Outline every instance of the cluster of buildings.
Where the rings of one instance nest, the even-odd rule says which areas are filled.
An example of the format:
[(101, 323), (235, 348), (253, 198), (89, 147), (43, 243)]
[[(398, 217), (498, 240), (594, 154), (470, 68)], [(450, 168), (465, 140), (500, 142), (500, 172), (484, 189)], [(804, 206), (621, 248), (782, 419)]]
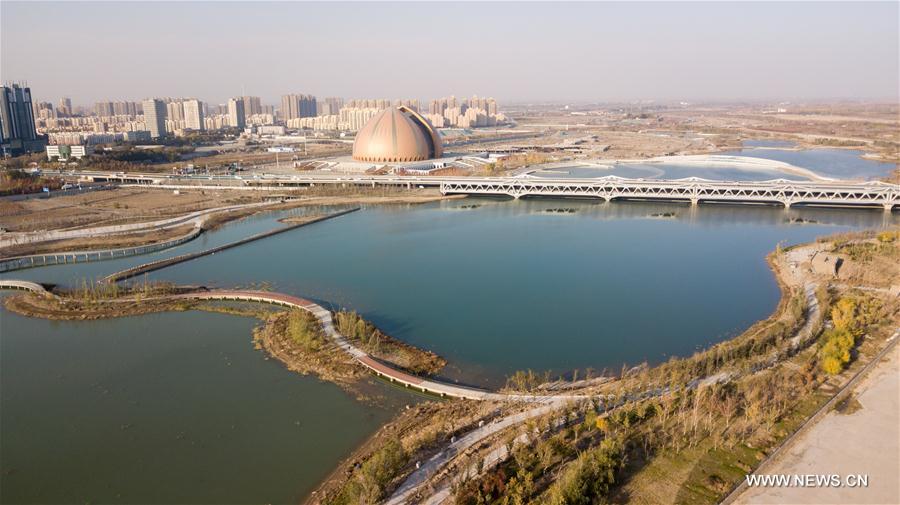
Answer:
[(299, 94), (290, 94), (281, 96), (281, 108), (280, 110), (283, 120), (287, 121), (293, 119), (310, 117), (314, 117), (318, 114), (316, 97), (311, 95)]
[(432, 100), (429, 105), (429, 111), (426, 117), (436, 128), (449, 127), (468, 128), (492, 126), (506, 122), (506, 117), (498, 112), (497, 102), (492, 98), (480, 98), (476, 95), (468, 99), (459, 101), (453, 96)]
[(73, 131), (67, 132), (56, 132), (47, 134), (50, 145), (66, 145), (70, 146), (81, 145), (91, 146), (101, 144), (109, 144), (119, 142), (147, 142), (151, 140), (150, 133), (144, 130), (134, 130), (136, 131), (114, 132), (104, 132), (106, 133)]
[[(371, 119), (383, 111), (393, 107), (404, 107), (417, 113), (421, 111), (418, 99), (400, 99), (393, 101), (386, 99), (352, 99), (345, 102), (341, 99), (333, 98), (327, 98), (327, 106), (320, 108), (320, 112), (317, 116), (289, 119), (284, 123), (288, 128), (309, 129), (319, 131), (358, 131)], [(320, 113), (327, 111), (331, 113)]]
[(280, 108), (263, 104), (258, 96), (239, 96), (228, 99), (225, 104), (209, 104), (196, 98), (151, 98), (141, 101), (102, 101), (94, 103), (93, 108), (73, 107), (70, 97), (62, 97), (55, 105), (50, 102), (32, 102), (30, 88), (19, 84), (3, 85), (0, 119), (2, 148), (4, 154), (40, 151), (48, 143), (58, 146), (91, 145), (124, 141), (142, 142), (170, 135), (182, 135), (190, 131), (244, 130), (252, 126), (256, 132), (273, 126), (283, 132), (284, 128), (339, 132), (358, 132), (376, 116), (389, 109), (399, 107), (424, 119), (436, 128), (492, 126), (505, 121), (494, 99), (474, 97), (458, 101), (454, 96), (431, 101), (426, 114), (418, 99), (355, 99), (345, 100), (339, 97), (318, 98), (309, 94), (288, 94), (282, 96)]

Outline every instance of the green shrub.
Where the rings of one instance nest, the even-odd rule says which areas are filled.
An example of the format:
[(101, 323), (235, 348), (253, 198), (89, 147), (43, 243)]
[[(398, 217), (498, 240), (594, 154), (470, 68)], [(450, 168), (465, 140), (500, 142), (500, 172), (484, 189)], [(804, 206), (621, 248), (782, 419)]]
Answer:
[(624, 467), (623, 444), (620, 439), (606, 439), (598, 446), (580, 455), (576, 460), (569, 464), (549, 490), (547, 501), (548, 505), (589, 505), (603, 499), (615, 483), (618, 472)]
[(291, 311), (288, 317), (287, 330), (288, 336), (296, 343), (308, 351), (315, 351), (321, 349), (325, 342), (325, 339), (319, 322), (314, 315), (307, 311), (299, 309)]

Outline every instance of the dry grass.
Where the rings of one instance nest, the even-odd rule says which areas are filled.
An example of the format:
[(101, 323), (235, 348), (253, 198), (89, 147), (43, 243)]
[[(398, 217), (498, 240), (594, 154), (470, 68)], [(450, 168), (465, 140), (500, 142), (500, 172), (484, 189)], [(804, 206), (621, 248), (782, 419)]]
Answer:
[(1, 202), (0, 207), (0, 226), (10, 231), (23, 232), (93, 226), (157, 220), (189, 213), (194, 211), (221, 206), (261, 201), (264, 195), (243, 191), (223, 191), (183, 190), (177, 195), (168, 190), (132, 188), (119, 188), (110, 190), (90, 192), (85, 194), (12, 202)]

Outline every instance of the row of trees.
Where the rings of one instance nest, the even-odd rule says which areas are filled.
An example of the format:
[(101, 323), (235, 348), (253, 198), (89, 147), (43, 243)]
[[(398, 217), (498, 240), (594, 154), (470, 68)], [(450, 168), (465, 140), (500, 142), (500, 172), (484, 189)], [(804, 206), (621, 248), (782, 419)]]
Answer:
[(139, 299), (176, 293), (178, 289), (173, 283), (152, 281), (145, 277), (130, 283), (96, 282), (83, 278), (77, 287), (61, 294), (67, 299), (89, 304), (129, 296)]
[(0, 196), (20, 194), (40, 193), (45, 187), (51, 190), (59, 189), (63, 184), (63, 180), (56, 178), (49, 178), (29, 173), (16, 169), (11, 169), (0, 173)]
[[(777, 367), (731, 382), (691, 388), (680, 387), (658, 397), (620, 407), (604, 415), (598, 402), (584, 411), (565, 414), (568, 420), (579, 416), (580, 422), (567, 422), (559, 433), (553, 434), (549, 421), (543, 429), (531, 425), (525, 432), (543, 434), (511, 450), (512, 457), (503, 465), (459, 486), (456, 501), (462, 505), (498, 504), (507, 505), (537, 501), (554, 504), (597, 503), (609, 498), (610, 490), (620, 482), (625, 462), (631, 459), (646, 460), (661, 451), (676, 453), (708, 442), (712, 448), (731, 447), (743, 443), (763, 446), (771, 443), (780, 421), (795, 408), (801, 397), (812, 390), (819, 382), (814, 354), (800, 358), (800, 367)], [(613, 398), (607, 404), (618, 404), (622, 399)]]
[(388, 339), (377, 327), (366, 321), (354, 311), (341, 311), (335, 314), (338, 331), (347, 338), (358, 340), (367, 351), (376, 353), (380, 351), (381, 344)]
[(363, 505), (380, 503), (386, 496), (389, 486), (409, 461), (409, 455), (398, 440), (390, 439), (355, 471), (353, 477), (338, 495), (325, 501), (326, 505)]

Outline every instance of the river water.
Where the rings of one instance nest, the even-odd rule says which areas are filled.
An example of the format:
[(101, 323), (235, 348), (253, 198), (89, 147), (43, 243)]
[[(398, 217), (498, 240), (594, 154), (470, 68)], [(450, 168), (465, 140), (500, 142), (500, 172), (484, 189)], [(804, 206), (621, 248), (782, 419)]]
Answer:
[[(152, 279), (225, 287), (268, 283), (277, 291), (309, 297), (329, 306), (353, 308), (397, 338), (438, 352), (450, 361), (445, 377), (472, 385), (496, 386), (515, 370), (619, 369), (623, 363), (658, 362), (733, 336), (773, 311), (780, 294), (763, 257), (777, 245), (804, 242), (833, 232), (898, 224), (898, 217), (879, 211), (759, 207), (626, 202), (465, 199), (414, 206), (373, 207), (149, 274)], [(0, 312), (0, 437), (2, 502), (291, 503), (306, 495), (335, 465), (397, 410), (420, 398), (383, 385), (384, 405), (361, 403), (335, 386), (289, 372), (251, 345), (252, 320), (228, 315), (188, 312), (89, 322), (49, 322)], [(206, 248), (275, 227), (278, 218), (307, 212), (302, 210), (260, 215), (232, 223), (193, 242), (156, 255), (89, 264), (47, 267), (8, 273), (4, 277), (70, 284), (160, 257)], [(799, 216), (809, 224), (790, 223)]]

